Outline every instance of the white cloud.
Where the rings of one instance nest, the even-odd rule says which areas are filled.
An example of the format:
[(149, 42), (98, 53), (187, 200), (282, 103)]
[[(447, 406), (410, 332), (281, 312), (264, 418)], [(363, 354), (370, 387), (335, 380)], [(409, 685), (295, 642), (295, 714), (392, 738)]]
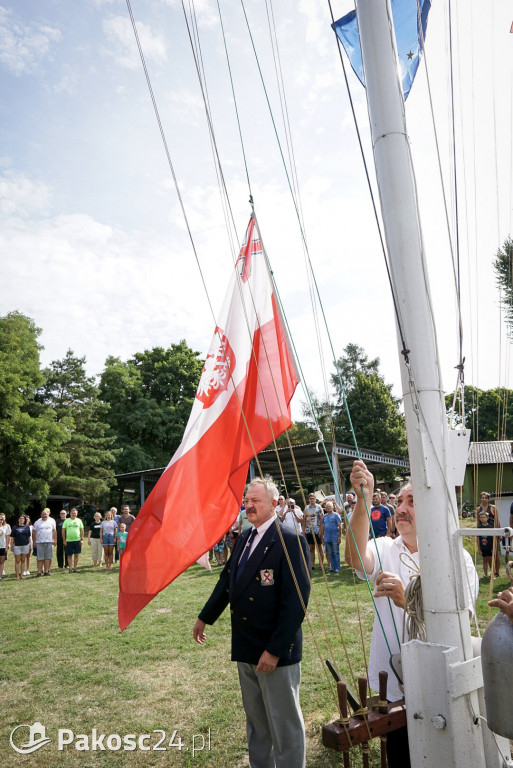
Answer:
[(63, 38), (60, 30), (46, 25), (33, 23), (22, 22), (10, 11), (0, 6), (0, 62), (12, 72), (17, 75), (37, 72), (42, 60), (52, 54), (52, 48)]
[(34, 215), (47, 212), (50, 208), (51, 194), (49, 188), (40, 182), (31, 180), (22, 174), (7, 170), (0, 179), (0, 215), (9, 217), (24, 218)]
[[(131, 69), (135, 69), (141, 66), (140, 58), (131, 22), (127, 17), (117, 16), (103, 22), (103, 29), (109, 45), (104, 51), (108, 55), (114, 58), (120, 66)], [(136, 26), (144, 56), (147, 61), (152, 61), (157, 64), (165, 62), (167, 55), (166, 47), (163, 36), (156, 33), (147, 25), (142, 22), (137, 21)]]
[(173, 120), (180, 120), (194, 125), (198, 125), (200, 119), (204, 117), (204, 105), (203, 100), (200, 94), (187, 88), (183, 88), (178, 91), (172, 92), (169, 97), (172, 107)]

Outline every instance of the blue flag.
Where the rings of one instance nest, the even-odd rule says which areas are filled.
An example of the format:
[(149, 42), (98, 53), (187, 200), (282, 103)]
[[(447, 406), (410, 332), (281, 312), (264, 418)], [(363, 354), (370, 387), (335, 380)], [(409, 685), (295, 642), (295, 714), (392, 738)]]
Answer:
[[(418, 17), (417, 0), (391, 0), (392, 13), (395, 31), (404, 100), (408, 96), (419, 65), (422, 40), (418, 23)], [(361, 82), (365, 86), (356, 11), (351, 11), (332, 25), (346, 52), (355, 73)], [(427, 24), (427, 19), (431, 4), (431, 0), (419, 0), (419, 4), (423, 35), (425, 39)]]

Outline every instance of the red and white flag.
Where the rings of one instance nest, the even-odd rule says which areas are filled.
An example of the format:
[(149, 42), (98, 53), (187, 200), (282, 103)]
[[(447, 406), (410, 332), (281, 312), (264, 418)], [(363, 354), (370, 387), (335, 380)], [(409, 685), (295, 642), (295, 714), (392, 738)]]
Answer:
[(121, 562), (118, 613), (120, 628), (124, 629), (155, 596), (220, 540), (238, 515), (251, 458), (291, 426), (290, 403), (298, 381), (297, 373), (273, 290), (256, 223), (252, 216), (205, 363), (189, 420), (180, 446), (134, 521)]

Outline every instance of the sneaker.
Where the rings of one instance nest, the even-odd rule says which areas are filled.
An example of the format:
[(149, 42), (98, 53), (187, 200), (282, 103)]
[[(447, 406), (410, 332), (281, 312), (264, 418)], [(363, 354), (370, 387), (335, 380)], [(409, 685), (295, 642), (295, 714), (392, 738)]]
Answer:
[(74, 573), (78, 573), (78, 569), (75, 568), (73, 571)]
[(28, 569), (25, 574), (25, 575), (30, 576), (30, 572)]
[[(45, 572), (44, 571), (43, 576), (48, 576), (50, 575), (49, 572)], [(40, 575), (39, 573), (38, 575)]]
[(39, 571), (36, 575), (36, 577), (41, 577), (43, 574), (40, 572)]

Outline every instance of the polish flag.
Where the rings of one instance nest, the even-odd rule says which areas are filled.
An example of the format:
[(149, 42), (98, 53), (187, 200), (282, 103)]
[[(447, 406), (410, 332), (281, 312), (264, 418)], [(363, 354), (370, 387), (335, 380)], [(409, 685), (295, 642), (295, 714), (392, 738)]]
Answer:
[(218, 542), (233, 523), (239, 511), (251, 459), (291, 426), (290, 404), (298, 379), (279, 309), (276, 302), (256, 223), (252, 215), (204, 366), (190, 417), (181, 444), (131, 526), (126, 548), (120, 564), (118, 617), (121, 630), (163, 589)]

